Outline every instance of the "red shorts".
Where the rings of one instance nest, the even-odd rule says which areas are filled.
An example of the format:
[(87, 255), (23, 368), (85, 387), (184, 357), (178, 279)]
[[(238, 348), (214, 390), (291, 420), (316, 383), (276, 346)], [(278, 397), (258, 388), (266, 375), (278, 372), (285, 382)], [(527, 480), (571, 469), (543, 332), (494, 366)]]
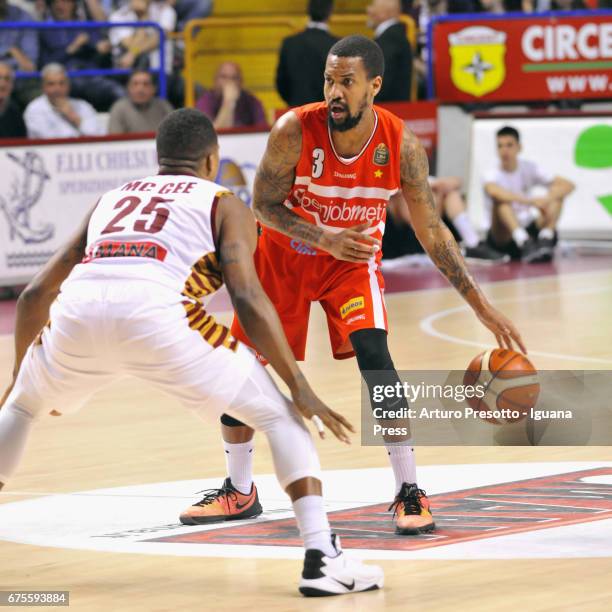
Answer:
[[(289, 343), (297, 360), (304, 360), (311, 302), (319, 302), (326, 313), (331, 346), (334, 358), (343, 359), (355, 355), (348, 336), (356, 330), (375, 328), (388, 330), (387, 316), (384, 298), (384, 281), (377, 262), (356, 264), (337, 260), (333, 256), (319, 252), (315, 254), (312, 248), (276, 235), (276, 233), (264, 228), (255, 253), (255, 266), (262, 285), (277, 311)], [(231, 330), (234, 337), (252, 346), (235, 316)]]

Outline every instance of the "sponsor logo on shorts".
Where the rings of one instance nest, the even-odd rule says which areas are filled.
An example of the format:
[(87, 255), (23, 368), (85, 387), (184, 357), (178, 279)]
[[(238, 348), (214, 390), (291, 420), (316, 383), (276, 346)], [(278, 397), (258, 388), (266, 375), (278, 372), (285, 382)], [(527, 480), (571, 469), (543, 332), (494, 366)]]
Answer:
[(365, 320), (365, 314), (361, 314), (350, 318), (346, 321), (347, 324), (351, 324), (359, 320)]
[(317, 253), (317, 251), (308, 245), (300, 241), (293, 239), (290, 243), (290, 247), (294, 250), (298, 252), (299, 254), (304, 255), (315, 256)]
[(360, 296), (352, 298), (340, 307), (340, 312), (342, 319), (346, 318), (348, 314), (358, 309), (362, 309), (365, 307), (365, 303), (364, 296)]
[(389, 161), (390, 156), (388, 148), (386, 144), (382, 143), (375, 148), (373, 156), (373, 163), (377, 165), (382, 166), (386, 165)]

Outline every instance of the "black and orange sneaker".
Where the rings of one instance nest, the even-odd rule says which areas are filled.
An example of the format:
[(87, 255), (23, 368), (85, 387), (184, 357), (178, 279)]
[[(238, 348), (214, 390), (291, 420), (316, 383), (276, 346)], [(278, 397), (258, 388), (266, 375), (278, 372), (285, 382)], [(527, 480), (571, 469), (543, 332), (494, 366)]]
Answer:
[(223, 483), (222, 488), (202, 491), (205, 495), (201, 500), (184, 511), (180, 516), (180, 523), (187, 525), (199, 525), (220, 522), (253, 518), (261, 514), (263, 510), (258, 498), (257, 488), (253, 483), (249, 494), (244, 494), (234, 488), (229, 477)]
[(430, 509), (430, 504), (425, 492), (414, 484), (403, 483), (401, 488), (394, 501), (387, 510), (394, 510), (393, 518), (396, 519), (396, 533), (402, 535), (416, 535), (430, 532), (434, 530), (435, 524)]

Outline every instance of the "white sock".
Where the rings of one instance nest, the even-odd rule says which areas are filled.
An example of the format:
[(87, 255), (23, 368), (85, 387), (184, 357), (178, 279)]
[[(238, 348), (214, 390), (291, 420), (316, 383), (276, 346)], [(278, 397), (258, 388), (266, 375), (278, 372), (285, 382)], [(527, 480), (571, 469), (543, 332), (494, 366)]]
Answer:
[(323, 497), (316, 495), (307, 495), (292, 502), (299, 530), (304, 542), (305, 549), (314, 549), (321, 550), (326, 556), (335, 557), (337, 553), (332, 544), (331, 539), (331, 531), (327, 515), (323, 506)]
[(540, 239), (544, 239), (553, 240), (554, 238), (554, 230), (550, 228), (544, 228), (539, 231), (538, 236)]
[(33, 418), (30, 413), (18, 407), (11, 403), (7, 403), (0, 411), (0, 482), (6, 484), (16, 469), (23, 455), (28, 437), (33, 424)]
[(233, 443), (223, 442), (224, 446), (228, 476), (230, 477), (233, 486), (240, 492), (244, 494), (249, 494), (253, 483), (252, 475), (253, 457), (254, 447), (253, 440), (242, 443)]
[(384, 445), (387, 450), (395, 478), (396, 494), (399, 493), (403, 483), (411, 484), (416, 483), (416, 465), (414, 451), (409, 442), (401, 445)]
[(464, 210), (451, 221), (461, 236), (462, 239), (466, 246), (472, 248), (477, 246), (479, 242), (478, 236), (466, 212)]
[(512, 237), (517, 246), (522, 247), (529, 238), (529, 235), (525, 229), (521, 227), (519, 227), (512, 231)]

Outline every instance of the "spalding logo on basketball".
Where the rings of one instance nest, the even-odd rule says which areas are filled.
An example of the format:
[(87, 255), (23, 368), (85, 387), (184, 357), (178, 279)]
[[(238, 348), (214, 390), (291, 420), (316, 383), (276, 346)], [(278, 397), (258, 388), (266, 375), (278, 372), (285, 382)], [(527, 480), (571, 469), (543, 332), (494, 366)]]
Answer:
[[(482, 398), (472, 398), (467, 400), (470, 406), (476, 411), (480, 413), (481, 418), (491, 423), (497, 424), (518, 422), (526, 417), (529, 412), (536, 404), (540, 392), (537, 371), (530, 361), (523, 355), (515, 351), (497, 348), (486, 351), (480, 354), (473, 359), (464, 375), (464, 385), (483, 385), (486, 390)], [(514, 411), (514, 416), (509, 415), (505, 418), (500, 419), (487, 415), (487, 412), (496, 411)]]

